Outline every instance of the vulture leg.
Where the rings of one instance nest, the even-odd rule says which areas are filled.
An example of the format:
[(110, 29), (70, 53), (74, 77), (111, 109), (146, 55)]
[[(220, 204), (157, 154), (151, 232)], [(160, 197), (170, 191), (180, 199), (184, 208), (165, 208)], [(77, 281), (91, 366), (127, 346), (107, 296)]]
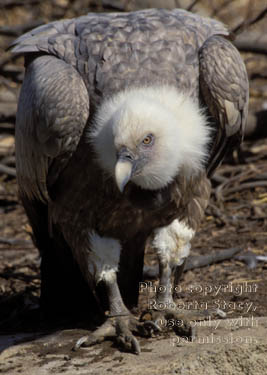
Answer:
[(192, 311), (185, 309), (178, 308), (174, 301), (176, 298), (178, 283), (184, 268), (186, 259), (189, 254), (190, 246), (190, 242), (193, 237), (195, 232), (184, 223), (175, 220), (168, 226), (157, 230), (153, 240), (153, 245), (158, 255), (159, 263), (159, 285), (158, 285), (155, 299), (149, 301), (149, 308), (141, 315), (141, 320), (148, 320), (153, 321), (160, 326), (162, 325), (167, 328), (172, 328), (176, 334), (185, 336), (191, 339), (195, 336), (195, 329), (190, 325), (190, 320), (202, 320), (210, 316), (217, 315), (221, 317), (225, 317), (225, 313), (218, 309), (211, 311)]
[(173, 268), (171, 264), (163, 257), (159, 256), (159, 286), (157, 290), (156, 299), (157, 304), (159, 304), (159, 306), (170, 306), (174, 304), (172, 294), (172, 282)]
[(190, 338), (194, 337), (194, 331), (188, 322), (189, 315), (182, 310), (178, 310), (172, 297), (175, 297), (176, 286), (177, 286), (184, 267), (186, 257), (189, 255), (190, 246), (190, 242), (194, 235), (194, 231), (184, 223), (179, 221), (176, 218), (169, 226), (158, 229), (155, 233), (153, 241), (153, 246), (157, 253), (159, 261), (159, 282), (155, 299), (149, 301), (149, 310), (142, 314), (141, 319), (148, 319), (153, 321), (157, 324), (161, 324), (169, 326), (170, 321), (181, 321), (179, 325), (175, 324), (173, 328), (177, 334), (181, 334)]
[(158, 326), (153, 322), (148, 321), (141, 323), (132, 315), (125, 305), (123, 300), (121, 294), (117, 280), (118, 265), (120, 260), (121, 247), (119, 241), (109, 238), (100, 237), (95, 232), (90, 235), (91, 249), (90, 255), (88, 259), (88, 253), (84, 252), (85, 258), (79, 258), (82, 265), (91, 263), (85, 274), (89, 282), (93, 273), (97, 285), (100, 281), (104, 286), (107, 297), (107, 305), (109, 312), (107, 320), (91, 334), (80, 338), (76, 343), (73, 349), (76, 350), (83, 346), (91, 346), (101, 342), (108, 338), (114, 338), (119, 345), (126, 351), (130, 351), (136, 354), (140, 354), (140, 347), (138, 342), (132, 332), (148, 336), (151, 331), (159, 331)]
[[(174, 306), (175, 308), (174, 300), (177, 296), (176, 285), (177, 287), (184, 269), (185, 263), (185, 259), (181, 265), (172, 265), (164, 259), (159, 257), (159, 288), (157, 289), (156, 300), (158, 304), (165, 304), (165, 306)], [(171, 282), (173, 277), (173, 283)]]
[[(163, 305), (176, 308), (172, 297), (175, 296), (175, 291), (184, 268), (186, 258), (188, 257), (190, 250), (190, 242), (196, 232), (183, 222), (182, 222), (177, 219), (167, 226), (156, 230), (153, 241), (153, 246), (157, 253), (159, 261), (159, 285), (156, 296), (156, 302)], [(171, 281), (174, 276), (174, 282)]]
[(176, 267), (174, 271), (174, 286), (172, 295), (173, 295), (174, 300), (177, 299), (177, 290), (174, 288), (179, 285), (178, 284), (180, 280), (182, 274), (185, 268), (186, 261), (185, 259), (182, 265)]

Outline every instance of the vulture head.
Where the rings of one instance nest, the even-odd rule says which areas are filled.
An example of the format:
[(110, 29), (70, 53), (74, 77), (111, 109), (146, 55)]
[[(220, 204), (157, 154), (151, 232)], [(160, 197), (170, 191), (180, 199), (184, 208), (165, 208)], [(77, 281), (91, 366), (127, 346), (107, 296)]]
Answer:
[(178, 92), (175, 88), (168, 87), (154, 87), (133, 89), (122, 92), (107, 100), (101, 105), (96, 115), (94, 125), (89, 137), (97, 156), (98, 161), (102, 168), (110, 175), (114, 177), (119, 189), (122, 193), (129, 180), (144, 189), (156, 190), (166, 187), (181, 171), (187, 176), (200, 172), (208, 156), (208, 146), (211, 130), (208, 125), (206, 118), (203, 112), (190, 96)]

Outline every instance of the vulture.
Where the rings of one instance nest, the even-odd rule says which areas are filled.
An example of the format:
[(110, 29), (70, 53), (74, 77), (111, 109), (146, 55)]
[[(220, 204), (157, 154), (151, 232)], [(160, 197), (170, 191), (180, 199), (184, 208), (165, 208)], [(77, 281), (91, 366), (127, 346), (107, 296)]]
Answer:
[[(52, 316), (59, 311), (59, 317), (68, 309), (83, 312), (89, 316), (103, 314), (103, 324), (76, 343), (75, 348), (92, 345), (109, 337), (114, 339), (125, 349), (137, 353), (141, 350), (135, 333), (148, 335), (159, 330), (158, 317), (179, 316), (173, 293), (190, 251), (190, 245), (203, 216), (211, 191), (210, 177), (227, 152), (241, 143), (248, 111), (248, 79), (244, 64), (237, 50), (230, 41), (228, 29), (221, 23), (183, 10), (150, 9), (126, 13), (92, 13), (73, 19), (56, 21), (39, 27), (18, 38), (13, 44), (13, 52), (25, 56), (25, 76), (19, 98), (16, 123), (16, 163), (19, 194), (32, 228), (34, 241), (41, 253), (41, 307)], [(142, 322), (135, 317), (131, 310), (137, 305), (146, 245), (150, 247), (159, 261), (159, 286), (149, 320)]]

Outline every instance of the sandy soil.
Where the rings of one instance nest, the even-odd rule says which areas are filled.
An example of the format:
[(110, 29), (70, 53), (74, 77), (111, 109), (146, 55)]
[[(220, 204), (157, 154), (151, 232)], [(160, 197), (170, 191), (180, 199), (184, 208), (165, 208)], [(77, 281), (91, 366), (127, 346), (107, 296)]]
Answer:
[[(28, 337), (29, 342), (10, 346), (0, 354), (0, 373), (11, 375), (25, 374), (29, 375), (64, 374), (68, 375), (79, 374), (89, 374), (100, 375), (105, 373), (118, 374), (146, 375), (154, 374), (211, 375), (216, 374), (239, 375), (247, 374), (260, 375), (265, 373), (267, 366), (266, 352), (267, 348), (266, 332), (267, 318), (259, 318), (252, 321), (242, 322), (238, 319), (206, 322), (207, 326), (198, 327), (198, 337), (192, 343), (173, 335), (167, 338), (160, 339), (154, 338), (141, 342), (142, 352), (139, 356), (118, 351), (109, 341), (91, 348), (85, 348), (77, 352), (70, 351), (73, 340), (78, 338), (85, 331), (72, 330), (62, 331), (58, 333), (32, 340), (33, 337)], [(12, 336), (6, 336), (4, 340), (12, 342)]]

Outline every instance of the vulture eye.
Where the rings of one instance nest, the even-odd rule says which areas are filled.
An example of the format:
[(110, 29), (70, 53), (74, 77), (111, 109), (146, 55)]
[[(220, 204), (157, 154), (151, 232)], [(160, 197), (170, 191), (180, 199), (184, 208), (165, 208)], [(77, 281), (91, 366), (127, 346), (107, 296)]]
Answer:
[(152, 143), (153, 139), (153, 135), (148, 135), (143, 139), (142, 143), (145, 145), (150, 145)]

